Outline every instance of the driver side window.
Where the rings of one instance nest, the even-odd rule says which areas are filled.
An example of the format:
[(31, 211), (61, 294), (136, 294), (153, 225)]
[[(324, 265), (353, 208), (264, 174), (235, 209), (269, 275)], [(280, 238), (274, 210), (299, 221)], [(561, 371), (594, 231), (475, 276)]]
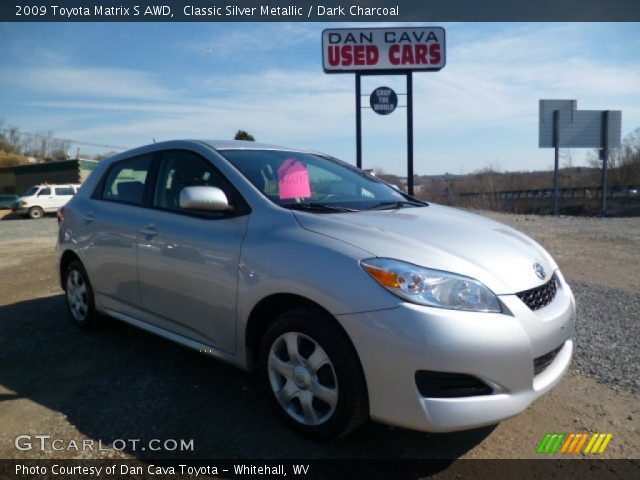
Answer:
[(158, 173), (154, 197), (153, 206), (164, 210), (181, 211), (180, 204), (180, 193), (185, 187), (194, 186), (211, 186), (219, 188), (225, 193), (230, 204), (234, 204), (233, 192), (226, 180), (204, 159), (196, 154), (186, 151), (169, 151), (163, 153), (161, 165)]

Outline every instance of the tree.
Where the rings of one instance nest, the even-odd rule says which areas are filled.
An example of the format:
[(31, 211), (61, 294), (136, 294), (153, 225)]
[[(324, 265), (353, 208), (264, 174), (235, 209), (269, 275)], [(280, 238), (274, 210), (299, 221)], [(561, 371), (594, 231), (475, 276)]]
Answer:
[(247, 132), (243, 130), (238, 130), (234, 138), (236, 140), (255, 141), (255, 139), (252, 135)]

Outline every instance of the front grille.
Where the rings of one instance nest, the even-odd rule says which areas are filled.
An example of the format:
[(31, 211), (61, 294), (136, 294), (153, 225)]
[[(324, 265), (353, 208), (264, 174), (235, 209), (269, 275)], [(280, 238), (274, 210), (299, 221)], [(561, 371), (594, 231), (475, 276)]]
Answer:
[(551, 303), (557, 294), (558, 282), (555, 272), (551, 279), (546, 284), (532, 289), (520, 292), (516, 294), (531, 310), (537, 310), (542, 308)]
[(439, 398), (448, 398), (465, 397), (483, 395), (489, 395), (493, 393), (493, 389), (481, 380), (473, 376), (464, 374), (455, 373), (418, 370), (415, 375), (416, 385), (422, 397)]
[(534, 376), (536, 376), (544, 371), (554, 360), (561, 349), (563, 348), (563, 344), (555, 349), (545, 354), (534, 359), (533, 363), (534, 365)]

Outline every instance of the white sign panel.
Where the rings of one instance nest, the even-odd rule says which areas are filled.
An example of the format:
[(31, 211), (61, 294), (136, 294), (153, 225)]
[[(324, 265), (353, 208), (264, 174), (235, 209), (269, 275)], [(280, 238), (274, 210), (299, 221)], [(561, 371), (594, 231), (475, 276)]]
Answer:
[(445, 39), (445, 30), (441, 27), (403, 27), (401, 28), (375, 28), (329, 29), (323, 30), (322, 37), (323, 66), (325, 73), (351, 73), (361, 71), (436, 71), (444, 67), (446, 62)]
[[(603, 128), (604, 116), (604, 111), (586, 110), (577, 110), (577, 100), (539, 100), (539, 148), (554, 148), (553, 117), (554, 111), (558, 111), (558, 124), (559, 128), (558, 147), (565, 148), (604, 148)], [(607, 144), (609, 148), (618, 148), (621, 144), (621, 111), (611, 110), (609, 114), (609, 119)]]

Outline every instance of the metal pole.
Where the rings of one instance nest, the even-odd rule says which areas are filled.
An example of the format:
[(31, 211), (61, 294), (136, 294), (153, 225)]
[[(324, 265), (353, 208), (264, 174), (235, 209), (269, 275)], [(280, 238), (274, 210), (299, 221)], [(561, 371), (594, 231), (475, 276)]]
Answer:
[(355, 86), (356, 108), (356, 164), (357, 168), (362, 168), (362, 146), (361, 127), (362, 129), (361, 120), (361, 77), (360, 73), (356, 72), (355, 75)]
[(406, 75), (407, 101), (407, 163), (407, 177), (408, 194), (412, 196), (414, 195), (414, 179), (413, 150), (413, 102), (412, 73), (410, 70)]
[(554, 187), (553, 210), (553, 215), (559, 215), (559, 111), (555, 110), (553, 113), (553, 136), (555, 153), (554, 164)]
[(608, 134), (609, 126), (609, 116), (610, 110), (603, 111), (603, 139), (602, 143), (603, 147), (603, 160), (602, 183), (602, 215), (606, 217), (607, 205), (607, 171), (609, 156)]

